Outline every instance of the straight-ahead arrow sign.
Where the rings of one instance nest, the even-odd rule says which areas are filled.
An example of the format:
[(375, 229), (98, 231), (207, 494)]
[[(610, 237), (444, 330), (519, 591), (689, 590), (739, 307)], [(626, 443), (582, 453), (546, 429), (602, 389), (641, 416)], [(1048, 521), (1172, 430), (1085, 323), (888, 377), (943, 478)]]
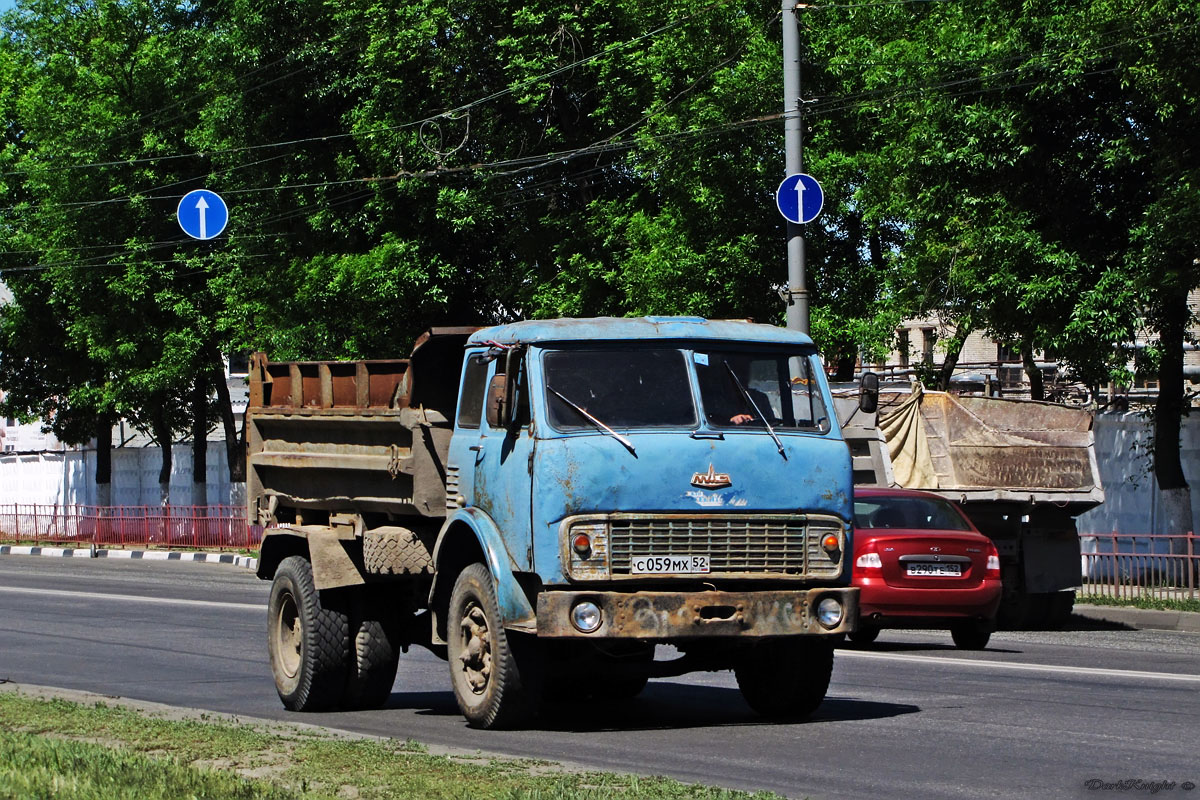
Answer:
[(190, 237), (201, 240), (207, 240), (217, 237), (224, 231), (229, 219), (228, 209), (223, 199), (215, 193), (208, 190), (201, 189), (189, 192), (182, 198), (177, 208), (177, 219), (182, 230)]

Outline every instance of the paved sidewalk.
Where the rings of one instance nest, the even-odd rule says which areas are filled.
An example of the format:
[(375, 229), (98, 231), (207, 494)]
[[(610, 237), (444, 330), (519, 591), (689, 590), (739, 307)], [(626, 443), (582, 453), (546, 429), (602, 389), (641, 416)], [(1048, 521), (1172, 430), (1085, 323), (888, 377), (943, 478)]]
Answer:
[(253, 570), (257, 568), (258, 558), (227, 553), (174, 551), (164, 550), (131, 550), (88, 547), (84, 548), (70, 548), (39, 546), (0, 545), (0, 555), (29, 555), (51, 557), (107, 558), (122, 559), (178, 561), (231, 564)]
[(1200, 613), (1164, 610), (1151, 610), (1122, 606), (1106, 606), (1075, 604), (1074, 615), (1083, 618), (1136, 629), (1143, 629), (1177, 631), (1200, 633)]

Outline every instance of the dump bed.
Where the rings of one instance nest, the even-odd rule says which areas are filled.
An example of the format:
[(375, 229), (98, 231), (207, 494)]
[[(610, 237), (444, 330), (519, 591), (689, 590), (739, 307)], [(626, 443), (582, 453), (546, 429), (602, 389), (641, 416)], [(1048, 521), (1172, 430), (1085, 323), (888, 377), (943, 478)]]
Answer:
[(450, 440), (463, 343), (473, 328), (437, 328), (422, 336), (409, 359), (341, 361), (269, 361), (263, 353), (251, 358), (249, 403), (247, 410), (247, 493), (250, 518), (262, 525), (330, 524), (331, 511), (437, 518), (446, 516), (445, 463)]
[(918, 389), (914, 391), (882, 391), (877, 415), (852, 414), (849, 405), (840, 403), (847, 440), (856, 440), (855, 480), (861, 485), (891, 485), (933, 490), (963, 502), (1012, 501), (1068, 507), (1075, 515), (1104, 501), (1095, 459), (1091, 412), (1086, 409), (1025, 400), (978, 396), (960, 396)]

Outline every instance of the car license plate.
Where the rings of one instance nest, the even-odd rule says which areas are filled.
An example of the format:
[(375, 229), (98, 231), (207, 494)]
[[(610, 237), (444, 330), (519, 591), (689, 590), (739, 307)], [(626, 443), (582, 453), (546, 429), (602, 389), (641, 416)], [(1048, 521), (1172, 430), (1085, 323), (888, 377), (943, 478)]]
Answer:
[(961, 576), (961, 565), (956, 563), (909, 563), (907, 566), (907, 576)]
[(708, 556), (699, 555), (679, 556), (662, 556), (649, 555), (633, 557), (631, 564), (631, 574), (701, 574), (710, 572)]

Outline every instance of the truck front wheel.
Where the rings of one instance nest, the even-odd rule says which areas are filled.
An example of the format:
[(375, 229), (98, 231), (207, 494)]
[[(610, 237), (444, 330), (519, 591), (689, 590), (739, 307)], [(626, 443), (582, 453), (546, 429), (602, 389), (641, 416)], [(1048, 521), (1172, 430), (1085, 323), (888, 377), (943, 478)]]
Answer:
[(325, 605), (313, 579), (311, 565), (304, 557), (290, 556), (280, 563), (274, 576), (268, 606), (268, 648), (272, 670), (278, 694), (285, 707), (292, 711), (317, 711), (336, 707), (341, 701), (345, 685), (350, 644), (348, 614), (342, 609)]
[(516, 726), (531, 716), (536, 707), (536, 694), (530, 672), (537, 667), (531, 661), (537, 656), (521, 647), (527, 643), (510, 636), (502, 627), (496, 594), (490, 573), (482, 563), (469, 565), (458, 577), (451, 594), (447, 619), (448, 659), (454, 693), (461, 712), (472, 727), (488, 729)]
[(766, 718), (798, 721), (808, 718), (824, 699), (830, 681), (834, 655), (833, 642), (824, 638), (806, 637), (766, 641), (754, 647), (741, 656), (735, 668), (736, 680), (744, 698), (753, 710)]

